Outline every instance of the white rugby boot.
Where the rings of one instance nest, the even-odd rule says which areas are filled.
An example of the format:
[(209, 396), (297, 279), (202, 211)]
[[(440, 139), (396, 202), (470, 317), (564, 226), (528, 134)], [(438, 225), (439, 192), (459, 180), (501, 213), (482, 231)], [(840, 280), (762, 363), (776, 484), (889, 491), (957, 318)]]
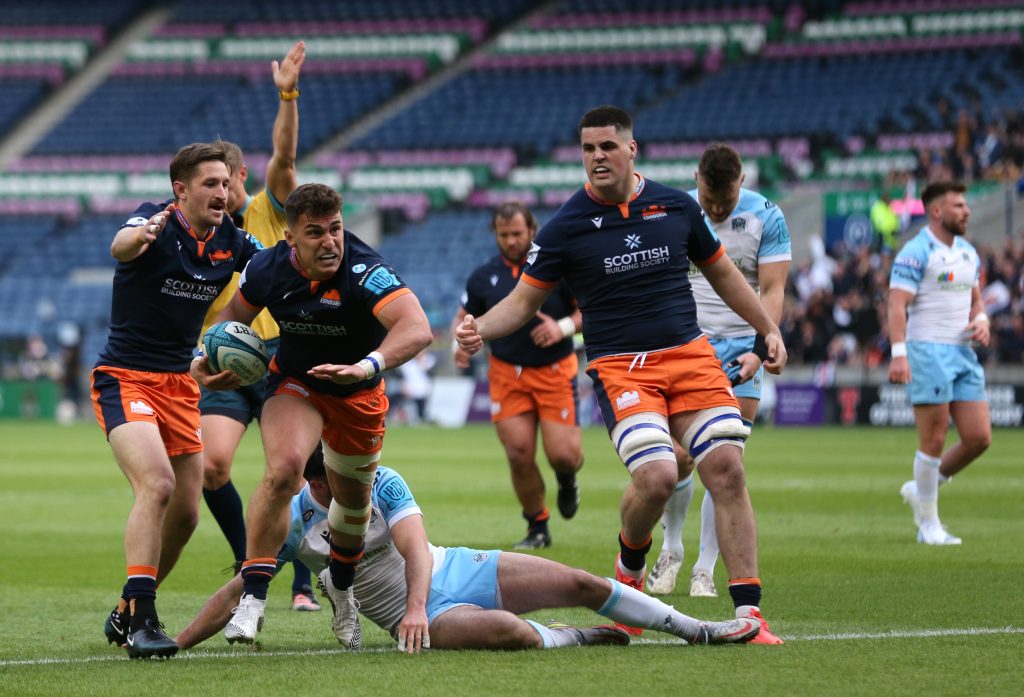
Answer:
[(236, 642), (251, 644), (255, 642), (257, 635), (261, 630), (263, 625), (266, 600), (258, 600), (251, 594), (242, 596), (238, 606), (233, 610), (233, 614), (224, 631), (224, 635), (227, 641), (232, 644)]
[(356, 652), (361, 646), (361, 627), (358, 614), (358, 605), (351, 587), (344, 591), (338, 590), (331, 580), (330, 569), (326, 568), (318, 575), (318, 587), (331, 604), (333, 609), (332, 626), (335, 635), (344, 648)]
[(675, 590), (677, 576), (681, 568), (683, 559), (682, 555), (662, 550), (648, 578), (647, 589), (652, 595), (666, 595), (671, 593)]

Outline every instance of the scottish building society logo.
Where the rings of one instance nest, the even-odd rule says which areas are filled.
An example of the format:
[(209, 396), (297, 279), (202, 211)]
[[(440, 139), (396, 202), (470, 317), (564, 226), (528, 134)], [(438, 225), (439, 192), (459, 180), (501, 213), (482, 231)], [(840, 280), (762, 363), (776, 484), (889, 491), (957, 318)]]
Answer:
[(643, 249), (640, 234), (629, 234), (624, 239), (625, 246), (630, 250), (636, 250), (625, 253), (604, 258), (604, 268), (605, 274), (613, 274), (668, 263), (670, 255), (669, 246), (665, 246)]

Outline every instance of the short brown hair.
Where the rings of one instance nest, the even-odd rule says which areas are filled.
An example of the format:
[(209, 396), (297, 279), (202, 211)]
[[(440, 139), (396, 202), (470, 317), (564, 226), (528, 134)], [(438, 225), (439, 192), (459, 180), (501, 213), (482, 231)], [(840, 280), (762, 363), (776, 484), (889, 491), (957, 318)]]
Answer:
[(225, 161), (232, 174), (239, 172), (244, 165), (244, 156), (240, 147), (235, 143), (221, 139), (217, 139), (213, 144), (222, 148), (225, 154)]
[(724, 191), (742, 177), (742, 161), (737, 151), (732, 147), (724, 143), (718, 142), (708, 146), (703, 153), (698, 166), (698, 173), (710, 190), (714, 192)]
[(312, 183), (299, 186), (289, 195), (284, 204), (287, 223), (290, 227), (295, 225), (301, 215), (306, 214), (308, 218), (328, 216), (341, 211), (343, 203), (341, 195), (332, 188), (324, 184)]
[(633, 126), (633, 120), (629, 113), (618, 107), (611, 105), (602, 105), (587, 111), (580, 120), (577, 132), (581, 133), (583, 128), (613, 126), (618, 133), (627, 132), (632, 136)]
[(492, 230), (496, 230), (496, 225), (498, 220), (510, 220), (517, 214), (522, 215), (527, 227), (531, 231), (536, 231), (537, 227), (537, 221), (531, 210), (524, 204), (518, 201), (508, 201), (500, 204), (494, 209), (492, 217), (491, 226)]
[(188, 145), (180, 149), (172, 160), (169, 167), (169, 173), (172, 184), (177, 181), (188, 182), (195, 176), (197, 170), (202, 163), (210, 161), (219, 161), (227, 164), (226, 154), (223, 148), (215, 144), (198, 142)]
[(945, 180), (932, 182), (927, 185), (921, 195), (923, 206), (927, 209), (931, 202), (942, 197), (951, 192), (962, 194), (966, 192), (966, 186), (962, 183)]

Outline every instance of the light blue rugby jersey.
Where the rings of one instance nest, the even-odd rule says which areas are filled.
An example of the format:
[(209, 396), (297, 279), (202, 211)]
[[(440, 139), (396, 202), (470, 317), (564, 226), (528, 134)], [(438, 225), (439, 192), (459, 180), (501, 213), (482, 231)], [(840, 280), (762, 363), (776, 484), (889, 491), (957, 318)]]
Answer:
[(893, 263), (889, 288), (904, 290), (914, 296), (908, 307), (906, 340), (950, 344), (967, 345), (970, 341), (970, 334), (967, 329), (972, 301), (972, 289), (979, 285), (981, 268), (980, 259), (974, 247), (962, 237), (955, 237), (952, 246), (948, 246), (925, 227), (900, 250)]
[[(705, 218), (725, 247), (726, 253), (755, 291), (759, 292), (758, 265), (790, 261), (792, 257), (790, 234), (782, 211), (773, 203), (757, 192), (742, 187), (737, 206), (725, 220), (717, 224)], [(711, 337), (726, 338), (754, 335), (754, 330), (730, 308), (714, 290), (697, 265), (690, 265), (690, 279), (697, 304), (698, 324), (703, 332)], [(694, 188), (689, 193), (695, 200), (699, 194)]]
[[(365, 540), (365, 553), (357, 568), (354, 590), (362, 614), (391, 633), (404, 614), (406, 597), (405, 562), (395, 547), (390, 528), (410, 515), (423, 515), (404, 479), (395, 471), (379, 465), (371, 492), (371, 518)], [(317, 575), (326, 567), (329, 551), (329, 533), (327, 521), (327, 509), (314, 500), (307, 485), (291, 500), (289, 533), (278, 557), (279, 564), (299, 559)]]

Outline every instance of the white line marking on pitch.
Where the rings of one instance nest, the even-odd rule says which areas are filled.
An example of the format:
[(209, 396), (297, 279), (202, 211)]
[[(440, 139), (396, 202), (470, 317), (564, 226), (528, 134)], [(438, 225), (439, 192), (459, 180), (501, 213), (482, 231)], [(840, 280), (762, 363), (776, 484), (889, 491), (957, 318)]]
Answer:
[[(1007, 626), (986, 628), (902, 630), (872, 633), (840, 633), (807, 635), (803, 636), (781, 635), (784, 640), (788, 642), (893, 639), (991, 635), (1024, 634), (1024, 627)], [(172, 660), (233, 659), (272, 657), (334, 656), (351, 653), (343, 649), (334, 649), (275, 651), (252, 650), (236, 652), (215, 651), (207, 652), (202, 650), (181, 653)], [(50, 658), (15, 660), (0, 660), (0, 667), (85, 664), (128, 660), (124, 653), (114, 655), (77, 658)], [(636, 645), (665, 645), (682, 644), (681, 639), (642, 639), (632, 641)], [(369, 647), (359, 653), (383, 653), (396, 652), (395, 647)]]

